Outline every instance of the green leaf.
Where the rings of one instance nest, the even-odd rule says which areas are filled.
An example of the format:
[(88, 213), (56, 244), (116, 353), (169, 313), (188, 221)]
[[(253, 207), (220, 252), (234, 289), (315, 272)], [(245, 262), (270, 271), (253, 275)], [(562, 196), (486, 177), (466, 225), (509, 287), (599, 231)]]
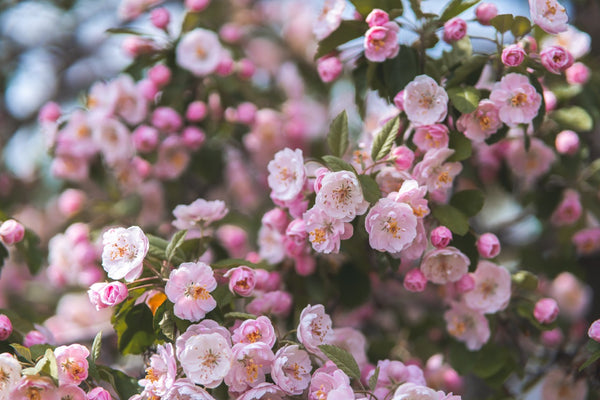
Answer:
[(529, 291), (533, 291), (537, 290), (538, 286), (538, 280), (537, 276), (527, 271), (519, 271), (512, 275), (511, 277), (512, 282), (518, 287), (525, 290)]
[(441, 205), (433, 208), (432, 213), (435, 218), (439, 221), (441, 225), (445, 225), (447, 227), (453, 232), (459, 235), (465, 235), (469, 231), (469, 227), (468, 218), (463, 212), (454, 207), (450, 205)]
[(350, 171), (356, 173), (355, 169), (348, 163), (340, 158), (331, 155), (327, 155), (322, 157), (323, 160), (329, 169), (335, 172), (340, 171)]
[(175, 341), (176, 337), (176, 327), (174, 319), (173, 309), (173, 305), (168, 301), (164, 301), (158, 308), (154, 314), (153, 323), (154, 330), (156, 335), (160, 338), (164, 337), (166, 340)]
[(105, 31), (105, 32), (111, 34), (124, 34), (140, 36), (142, 33), (132, 29), (124, 28), (110, 28)]
[(39, 246), (40, 240), (38, 236), (34, 232), (26, 228), (23, 240), (15, 244), (18, 256), (25, 261), (31, 274), (34, 275), (40, 270), (43, 259), (43, 254)]
[(398, 134), (400, 124), (399, 120), (399, 116), (397, 116), (391, 120), (387, 122), (380, 132), (376, 135), (373, 141), (371, 152), (371, 156), (373, 161), (377, 161), (387, 156), (391, 150), (391, 149)]
[(336, 116), (330, 125), (329, 133), (327, 139), (328, 145), (333, 155), (338, 157), (342, 157), (346, 151), (349, 145), (348, 134), (349, 136), (348, 127), (348, 116), (345, 110)]
[(149, 249), (148, 254), (149, 254), (162, 260), (165, 258), (165, 251), (168, 245), (167, 241), (159, 237), (149, 234), (145, 234), (148, 238), (149, 242)]
[(103, 365), (98, 365), (97, 367), (100, 376), (112, 386), (118, 394), (118, 398), (123, 399), (127, 399), (139, 392), (140, 388), (138, 384), (138, 380), (129, 376), (122, 372)]
[(257, 318), (257, 316), (252, 314), (240, 312), (228, 312), (223, 316), (227, 319), (238, 319), (242, 320), (255, 319)]
[(473, 87), (456, 87), (448, 90), (448, 95), (452, 103), (457, 110), (464, 114), (470, 113), (475, 111), (479, 103), (480, 97), (479, 91)]
[(471, 217), (477, 214), (482, 208), (484, 204), (484, 196), (482, 192), (478, 190), (464, 190), (455, 193), (452, 197), (450, 204), (462, 212), (468, 217)]
[(169, 264), (173, 258), (178, 250), (185, 240), (185, 237), (187, 233), (187, 230), (182, 230), (175, 233), (166, 247), (165, 252), (166, 257)]
[(461, 0), (452, 0), (447, 6), (444, 10), (440, 18), (441, 22), (445, 22), (459, 15), (481, 1), (482, 0), (467, 0), (469, 1)]
[(368, 383), (369, 387), (369, 390), (374, 391), (377, 384), (378, 376), (379, 376), (380, 368), (381, 367), (377, 366), (373, 374), (369, 379)]
[(31, 351), (26, 347), (22, 345), (15, 343), (10, 344), (10, 345), (16, 352), (19, 355), (27, 361), (29, 362), (33, 362), (33, 357), (32, 359)]
[(530, 20), (528, 18), (521, 16), (515, 16), (513, 22), (511, 26), (511, 32), (515, 38), (521, 37), (530, 32), (532, 28)]
[(113, 325), (118, 337), (118, 350), (123, 354), (140, 354), (147, 350), (149, 346), (151, 346), (155, 339), (153, 327), (153, 316), (151, 311), (144, 302), (135, 306), (130, 300), (128, 304), (122, 307), (112, 318)]
[(560, 124), (562, 128), (582, 132), (590, 131), (593, 127), (593, 119), (586, 110), (578, 106), (571, 106), (573, 107), (563, 108), (553, 112), (550, 117)]
[(187, 12), (185, 15), (182, 25), (182, 33), (188, 32), (200, 26), (200, 22), (202, 18), (202, 13), (198, 12)]
[(449, 135), (449, 148), (454, 149), (455, 152), (449, 157), (447, 161), (451, 162), (456, 161), (461, 161), (466, 159), (470, 157), (472, 153), (472, 142), (461, 133), (457, 131), (451, 131)]
[(31, 352), (32, 356), (32, 360), (36, 360), (42, 357), (46, 352), (49, 349), (53, 350), (55, 348), (54, 347), (48, 344), (38, 344), (34, 345), (29, 348)]
[(361, 62), (357, 61), (356, 67), (352, 72), (352, 79), (354, 84), (355, 94), (355, 103), (357, 106), (360, 115), (363, 120), (366, 112), (366, 106), (365, 102), (366, 94), (368, 86), (367, 79), (367, 73), (368, 65), (371, 65), (365, 62)]
[(381, 197), (381, 192), (377, 183), (371, 176), (367, 175), (358, 175), (358, 179), (361, 185), (361, 186), (365, 200), (371, 203), (376, 203)]
[(410, 2), (411, 8), (417, 18), (421, 19), (422, 18), (425, 16), (420, 6), (421, 0), (410, 0)]
[(488, 57), (481, 55), (477, 55), (463, 61), (454, 71), (454, 73), (451, 78), (447, 81), (446, 86), (448, 88), (453, 87), (466, 82), (474, 84), (477, 80), (481, 74), (481, 71), (485, 65), (488, 61)]
[(513, 25), (514, 19), (513, 14), (500, 14), (490, 20), (490, 24), (497, 29), (499, 33), (504, 33), (509, 31)]
[(328, 36), (319, 42), (317, 51), (315, 57), (317, 59), (335, 50), (339, 46), (347, 42), (360, 37), (364, 35), (369, 28), (367, 23), (363, 21), (351, 20), (342, 20), (339, 27)]
[(251, 268), (260, 268), (260, 265), (250, 262), (244, 259), (230, 258), (221, 260), (211, 263), (212, 269), (229, 269), (241, 266), (247, 266)]
[(336, 346), (324, 344), (318, 346), (321, 351), (332, 361), (336, 364), (336, 366), (349, 376), (351, 378), (358, 380), (360, 380), (360, 371), (356, 361), (352, 355), (346, 350)]
[(91, 360), (94, 362), (99, 358), (101, 349), (102, 341), (102, 331), (100, 331), (95, 337), (92, 344), (92, 351), (90, 352)]
[(595, 362), (599, 359), (600, 359), (600, 351), (598, 351), (589, 356), (591, 357), (579, 367), (579, 371), (581, 371), (589, 366)]
[(376, 8), (381, 9), (387, 12), (394, 11), (395, 13), (395, 17), (402, 15), (402, 5), (401, 0), (349, 0), (355, 7), (358, 12), (365, 18), (372, 10)]
[(419, 66), (417, 50), (402, 44), (398, 54), (395, 58), (386, 60), (382, 63), (376, 63), (377, 67), (377, 73), (383, 78), (382, 82), (382, 86), (378, 91), (381, 96), (391, 102), (398, 92), (404, 89), (406, 85), (412, 81), (418, 74)]

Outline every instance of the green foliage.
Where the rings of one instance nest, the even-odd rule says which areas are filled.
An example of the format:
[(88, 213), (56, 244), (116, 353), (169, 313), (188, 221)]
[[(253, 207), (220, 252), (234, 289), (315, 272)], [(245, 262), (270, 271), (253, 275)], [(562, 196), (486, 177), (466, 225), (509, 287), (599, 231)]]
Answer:
[(0, 243), (0, 271), (3, 266), (5, 261), (8, 257), (9, 255), (8, 250), (3, 243)]
[(457, 110), (464, 114), (473, 112), (476, 110), (480, 100), (480, 95), (478, 90), (473, 87), (456, 87), (448, 90), (448, 95), (452, 103)]
[(501, 33), (511, 32), (515, 38), (521, 37), (530, 32), (532, 27), (530, 22), (528, 18), (521, 16), (516, 16), (516, 17), (511, 14), (500, 14), (493, 18), (489, 23), (494, 27)]
[(340, 270), (338, 274), (335, 278), (335, 282), (339, 292), (339, 298), (342, 304), (349, 308), (357, 307), (363, 304), (368, 298), (371, 292), (370, 282), (368, 273), (353, 263), (345, 263)]
[(153, 316), (151, 311), (145, 303), (135, 305), (136, 299), (131, 299), (122, 303), (111, 319), (114, 328), (118, 338), (118, 350), (123, 354), (141, 354), (150, 346), (154, 343), (155, 337), (153, 326)]
[(346, 111), (344, 110), (337, 116), (334, 119), (331, 123), (329, 133), (327, 137), (327, 141), (329, 148), (334, 156), (341, 157), (345, 154), (349, 144), (348, 117)]
[(332, 361), (336, 364), (336, 366), (352, 379), (360, 380), (360, 370), (356, 361), (352, 355), (347, 351), (339, 347), (332, 345), (324, 344), (318, 346), (321, 351)]
[(240, 312), (229, 312), (225, 314), (225, 318), (228, 319), (238, 319), (242, 320), (255, 319), (257, 318), (257, 316), (252, 314)]
[(588, 367), (600, 359), (600, 343), (597, 342), (591, 339), (590, 339), (586, 345), (586, 349), (591, 353), (588, 359), (579, 367), (579, 371), (581, 371)]
[(380, 367), (378, 366), (377, 366), (372, 376), (370, 377), (368, 382), (369, 386), (369, 390), (374, 391), (376, 387), (380, 371)]
[(389, 13), (391, 20), (395, 18), (402, 15), (403, 10), (403, 6), (401, 0), (349, 0), (355, 7), (358, 12), (365, 18), (372, 10), (376, 8), (381, 9)]
[(513, 284), (515, 284), (518, 288), (529, 291), (535, 291), (538, 286), (538, 279), (535, 275), (530, 272), (523, 270), (517, 272), (511, 276)]
[(26, 368), (22, 370), (22, 375), (42, 375), (50, 377), (58, 385), (58, 367), (57, 363), (56, 358), (52, 349), (47, 349), (43, 357), (37, 361), (34, 367)]
[(459, 15), (473, 6), (480, 2), (482, 0), (451, 0), (448, 4), (442, 13), (440, 19), (443, 23)]
[(394, 142), (399, 131), (399, 117), (397, 116), (386, 123), (382, 130), (376, 135), (373, 141), (371, 153), (371, 157), (373, 161), (377, 161), (387, 156), (391, 150), (393, 146)]
[(371, 176), (367, 175), (358, 175), (358, 179), (361, 185), (362, 190), (364, 198), (370, 203), (374, 203), (378, 201), (381, 197), (381, 192), (377, 183)]
[(451, 205), (445, 204), (433, 207), (432, 212), (433, 216), (443, 225), (449, 228), (454, 233), (461, 235), (466, 235), (469, 229), (468, 217), (461, 211)]
[(93, 341), (91, 350), (90, 355), (92, 361), (94, 362), (99, 358), (101, 350), (102, 340), (102, 331), (100, 331), (95, 337)]
[(356, 173), (355, 169), (351, 165), (345, 161), (338, 157), (333, 156), (329, 155), (324, 155), (322, 159), (329, 169), (335, 172), (340, 171), (348, 171)]
[(27, 264), (30, 273), (34, 275), (38, 273), (41, 267), (44, 256), (42, 251), (39, 245), (40, 241), (39, 236), (29, 229), (25, 229), (25, 234), (23, 240), (15, 244), (17, 251), (17, 256)]
[(449, 204), (456, 208), (462, 212), (468, 217), (475, 216), (482, 208), (484, 204), (484, 197), (483, 193), (479, 190), (464, 190), (455, 193), (452, 197)]
[(580, 132), (585, 132), (590, 131), (593, 127), (593, 119), (586, 110), (578, 106), (570, 106), (572, 107), (562, 108), (551, 113), (551, 118), (561, 125), (562, 129), (568, 129)]
[[(185, 241), (185, 237), (187, 233), (187, 230), (182, 230), (175, 233), (170, 241), (167, 245), (165, 251), (165, 255), (169, 264)], [(185, 260), (185, 257), (180, 250), (179, 252), (180, 260)]]
[(472, 142), (467, 138), (461, 132), (455, 131), (451, 131), (449, 135), (449, 148), (453, 149), (455, 152), (449, 157), (447, 161), (451, 162), (456, 161), (462, 161), (470, 157), (472, 153)]
[(351, 20), (343, 20), (340, 24), (340, 26), (328, 36), (319, 42), (318, 49), (315, 55), (315, 60), (335, 50), (338, 46), (357, 38), (363, 36), (368, 29), (369, 28), (367, 23), (363, 21)]
[(138, 393), (140, 388), (137, 379), (133, 378), (118, 370), (102, 365), (98, 365), (97, 368), (100, 378), (110, 383), (117, 393), (120, 399), (127, 399)]
[(500, 14), (490, 20), (490, 24), (500, 33), (505, 33), (511, 30), (513, 24), (514, 18), (512, 14)]
[[(398, 92), (404, 89), (404, 87), (418, 75), (418, 54), (416, 50), (405, 45), (401, 45), (398, 54), (395, 58), (386, 60), (380, 63), (369, 62), (366, 73), (368, 86), (372, 89), (377, 91), (380, 96), (391, 102)], [(399, 74), (398, 71), (404, 71)]]

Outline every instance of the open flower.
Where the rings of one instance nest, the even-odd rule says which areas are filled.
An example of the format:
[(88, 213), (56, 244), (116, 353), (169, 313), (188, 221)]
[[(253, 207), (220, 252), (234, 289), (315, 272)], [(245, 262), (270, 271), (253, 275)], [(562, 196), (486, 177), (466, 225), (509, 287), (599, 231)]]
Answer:
[(510, 73), (503, 77), (500, 82), (495, 83), (490, 95), (490, 99), (499, 110), (499, 116), (500, 120), (510, 126), (515, 126), (522, 123), (530, 123), (536, 116), (540, 107), (542, 98), (541, 96), (530, 83), (528, 78), (524, 75), (514, 73)]
[(485, 313), (494, 313), (505, 308), (508, 304), (511, 293), (511, 276), (507, 269), (488, 261), (479, 261), (477, 268), (473, 275), (475, 281), (475, 285), (474, 289), (464, 294), (464, 298), (466, 305), (475, 310)]
[(11, 398), (9, 395), (10, 391), (16, 386), (21, 376), (21, 365), (14, 356), (8, 353), (2, 353), (0, 356), (0, 375), (4, 378), (0, 380), (0, 400), (7, 400)]
[(232, 359), (232, 350), (226, 339), (220, 333), (208, 333), (195, 335), (189, 338), (185, 343), (185, 347), (178, 355), (182, 367), (187, 377), (193, 382), (211, 388), (217, 387), (230, 370)]
[(465, 343), (469, 350), (478, 350), (488, 341), (491, 334), (488, 321), (482, 312), (472, 309), (460, 303), (453, 303), (451, 309), (445, 312), (444, 317), (447, 324), (447, 329), (450, 334), (459, 340)]
[(395, 22), (388, 22), (380, 26), (373, 26), (366, 31), (364, 42), (365, 56), (369, 61), (376, 62), (382, 62), (388, 59), (396, 57), (399, 51), (398, 35), (399, 27)]
[(394, 201), (393, 198), (396, 192), (392, 192), (388, 197), (380, 199), (371, 209), (368, 214), (365, 221), (365, 227), (369, 235), (369, 243), (372, 248), (381, 251), (387, 251), (391, 253), (397, 253), (401, 251), (412, 243), (416, 236), (416, 232), (417, 218), (409, 204)]
[(148, 239), (140, 228), (136, 226), (128, 228), (112, 228), (105, 232), (103, 236), (103, 242), (102, 265), (107, 272), (109, 277), (113, 279), (124, 279), (129, 282), (133, 281), (141, 275), (143, 268), (143, 261), (148, 251), (149, 247)]
[(353, 220), (355, 216), (365, 214), (369, 204), (364, 198), (360, 183), (354, 173), (348, 171), (326, 172), (321, 181), (321, 187), (317, 194), (315, 202), (318, 207), (331, 217), (347, 222)]
[(144, 387), (143, 395), (154, 396), (163, 396), (174, 383), (177, 375), (177, 365), (173, 346), (170, 342), (163, 345), (158, 345), (157, 349), (157, 353), (151, 356), (149, 366), (146, 370), (146, 374), (144, 379), (140, 380), (139, 384)]
[(424, 125), (431, 125), (441, 121), (447, 116), (447, 110), (448, 96), (444, 88), (438, 85), (434, 79), (426, 75), (419, 75), (404, 88), (404, 109), (410, 122), (417, 126)]
[(67, 384), (73, 384), (78, 385), (88, 377), (88, 363), (87, 358), (90, 354), (87, 348), (78, 344), (73, 344), (68, 346), (59, 346), (54, 351), (58, 368), (58, 377), (60, 385)]
[(267, 168), (269, 172), (268, 181), (269, 186), (272, 190), (271, 197), (281, 201), (290, 201), (297, 197), (303, 188), (306, 180), (302, 150), (298, 149), (293, 150), (286, 148), (275, 154), (274, 159), (270, 161)]
[(250, 387), (254, 387), (261, 383), (265, 382), (265, 374), (270, 373), (274, 358), (274, 355), (268, 345), (262, 342), (248, 343), (239, 343), (233, 346), (232, 353), (232, 362), (230, 371), (225, 377), (225, 383), (233, 392), (241, 392), (246, 390)]
[(298, 345), (293, 345), (280, 348), (275, 355), (271, 375), (275, 383), (287, 393), (291, 395), (300, 395), (308, 387), (310, 380), (311, 363), (308, 353), (303, 350), (299, 349)]
[(178, 64), (183, 68), (188, 70), (197, 76), (205, 76), (215, 71), (218, 66), (224, 52), (216, 33), (212, 31), (200, 28), (197, 28), (185, 34), (184, 34), (176, 48), (176, 59)]
[(458, 281), (463, 275), (467, 273), (470, 262), (468, 257), (455, 247), (447, 246), (447, 247), (433, 250), (426, 254), (421, 264), (420, 269), (428, 280), (437, 284), (444, 284)]
[(297, 335), (298, 339), (305, 347), (308, 351), (321, 356), (324, 355), (318, 347), (320, 345), (330, 343), (333, 338), (332, 327), (332, 322), (330, 316), (326, 313), (323, 305), (319, 304), (314, 306), (308, 305), (302, 310), (297, 330)]
[(457, 121), (456, 125), (458, 130), (464, 133), (465, 136), (474, 142), (480, 143), (482, 142), (496, 132), (502, 126), (502, 122), (500, 120), (497, 108), (493, 102), (489, 100), (482, 100), (475, 111), (471, 113), (461, 115)]
[(332, 253), (338, 253), (341, 240), (350, 238), (353, 233), (353, 226), (349, 223), (332, 217), (319, 207), (315, 206), (303, 214), (306, 230), (309, 240), (316, 251), (327, 254)]
[(169, 300), (174, 303), (174, 312), (177, 317), (192, 321), (198, 321), (216, 307), (216, 300), (209, 294), (217, 288), (217, 283), (214, 277), (212, 268), (208, 265), (202, 262), (192, 263), (182, 263), (177, 269), (171, 271), (168, 281), (165, 288), (165, 292)]
[(534, 23), (541, 27), (545, 31), (551, 34), (555, 34), (566, 31), (568, 27), (568, 16), (564, 7), (556, 0), (529, 0), (530, 10), (531, 17)]

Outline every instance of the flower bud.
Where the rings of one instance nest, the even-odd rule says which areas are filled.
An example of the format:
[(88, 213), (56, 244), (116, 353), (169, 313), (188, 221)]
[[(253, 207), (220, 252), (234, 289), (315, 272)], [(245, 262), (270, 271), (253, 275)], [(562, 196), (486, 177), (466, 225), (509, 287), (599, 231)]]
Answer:
[(590, 70), (584, 63), (576, 62), (564, 72), (566, 72), (566, 79), (568, 83), (572, 85), (580, 84), (586, 84), (590, 77)]
[(67, 189), (58, 197), (58, 208), (61, 214), (67, 217), (69, 217), (77, 213), (82, 209), (87, 197), (84, 191), (76, 189)]
[(600, 319), (599, 319), (595, 321), (594, 321), (589, 328), (588, 332), (588, 336), (592, 339), (598, 342), (600, 342)]
[(156, 149), (159, 141), (159, 134), (158, 130), (152, 127), (145, 125), (139, 125), (132, 133), (132, 139), (135, 147), (138, 151), (143, 153), (150, 152)]
[(395, 106), (401, 111), (405, 110), (404, 109), (404, 90), (403, 90), (399, 92), (396, 95), (393, 100)]
[(477, 20), (483, 25), (490, 25), (490, 21), (498, 15), (498, 10), (495, 4), (491, 3), (482, 3), (476, 8), (475, 12)]
[(559, 345), (563, 341), (564, 337), (560, 328), (554, 328), (554, 329), (542, 332), (540, 337), (543, 345), (550, 347), (555, 347)]
[(148, 72), (148, 77), (156, 86), (161, 87), (165, 86), (170, 82), (171, 78), (171, 70), (166, 65), (158, 64), (151, 68)]
[(365, 21), (368, 23), (369, 27), (378, 26), (382, 26), (389, 22), (389, 14), (386, 12), (380, 9), (373, 9), (366, 18)]
[(512, 44), (503, 49), (501, 57), (503, 64), (509, 67), (515, 67), (520, 65), (524, 61), (526, 54), (525, 50), (517, 44)]
[(243, 59), (239, 60), (237, 65), (238, 71), (239, 74), (242, 79), (247, 79), (251, 78), (255, 71), (255, 67), (253, 62), (248, 59)]
[(159, 89), (155, 83), (148, 79), (144, 79), (138, 82), (137, 87), (138, 91), (142, 94), (143, 98), (149, 101), (153, 101), (158, 93)]
[(101, 282), (92, 284), (88, 291), (88, 295), (91, 303), (94, 305), (97, 310), (113, 306), (122, 302), (128, 297), (128, 290), (126, 285), (118, 281), (114, 281), (109, 283)]
[(421, 270), (417, 268), (415, 268), (409, 271), (408, 271), (404, 279), (403, 285), (406, 290), (413, 292), (422, 292), (425, 288), (427, 283), (427, 279)]
[(151, 11), (150, 17), (152, 24), (156, 27), (160, 29), (166, 29), (170, 21), (170, 13), (166, 8), (160, 7), (161, 8), (156, 8)]
[(38, 120), (42, 123), (56, 122), (61, 115), (60, 107), (57, 103), (53, 102), (48, 102), (39, 110)]
[(230, 269), (224, 276), (229, 278), (229, 289), (232, 293), (241, 295), (239, 296), (247, 297), (251, 295), (256, 285), (256, 272), (252, 269), (246, 266), (241, 266), (234, 268)]
[(12, 333), (13, 329), (12, 324), (10, 320), (6, 315), (2, 314), (0, 314), (0, 341), (3, 341), (8, 339)]
[(161, 130), (169, 133), (173, 133), (181, 129), (182, 124), (182, 120), (180, 115), (173, 109), (169, 107), (159, 107), (154, 110), (152, 117), (152, 125)]
[(189, 126), (183, 129), (182, 138), (183, 142), (190, 150), (195, 151), (199, 149), (205, 141), (206, 137), (205, 133), (199, 128), (193, 126)]
[(195, 12), (199, 12), (202, 11), (210, 5), (211, 0), (185, 0), (185, 7), (191, 11)]
[(474, 289), (475, 287), (475, 280), (472, 274), (470, 273), (465, 273), (455, 284), (455, 289), (460, 293), (466, 293)]
[(396, 148), (392, 151), (392, 157), (394, 158), (396, 167), (398, 170), (403, 171), (408, 170), (412, 165), (414, 161), (415, 156), (413, 151), (407, 147), (403, 145)]
[(39, 331), (37, 330), (32, 330), (26, 334), (23, 340), (23, 345), (26, 347), (30, 347), (34, 345), (41, 344), (48, 344), (48, 340), (46, 336)]
[(432, 231), (430, 239), (433, 246), (439, 249), (447, 247), (453, 238), (452, 233), (447, 227), (443, 226), (439, 226)]
[(11, 245), (20, 242), (24, 238), (25, 230), (23, 225), (13, 219), (10, 219), (3, 222), (0, 226), (0, 240), (7, 245)]
[(533, 314), (537, 321), (543, 324), (548, 324), (553, 322), (557, 317), (559, 312), (559, 308), (557, 303), (554, 299), (550, 298), (543, 298), (538, 301), (535, 305), (534, 309)]
[(88, 392), (87, 395), (87, 399), (90, 400), (110, 400), (113, 398), (112, 397), (108, 391), (101, 387), (97, 387)]
[(443, 40), (448, 43), (452, 43), (457, 41), (461, 39), (466, 35), (467, 29), (467, 25), (465, 21), (460, 18), (456, 17), (451, 19), (444, 24), (444, 29)]
[(554, 74), (559, 74), (567, 69), (573, 65), (574, 59), (570, 52), (560, 46), (549, 46), (540, 52), (540, 57), (542, 65), (550, 72)]
[(556, 137), (555, 142), (555, 146), (558, 153), (568, 155), (574, 155), (579, 148), (579, 136), (574, 131), (568, 130), (564, 130), (559, 133)]
[(245, 102), (238, 105), (237, 110), (237, 116), (238, 122), (249, 125), (253, 123), (256, 115), (257, 107), (253, 103)]
[(322, 81), (328, 83), (333, 81), (337, 79), (343, 70), (343, 66), (339, 58), (333, 55), (332, 55), (322, 57), (317, 60), (317, 70)]
[(205, 117), (207, 113), (207, 108), (205, 103), (201, 101), (194, 101), (188, 105), (185, 116), (187, 120), (193, 122), (197, 122), (202, 121)]
[(489, 233), (485, 233), (478, 238), (476, 245), (478, 251), (481, 257), (486, 258), (492, 258), (496, 257), (499, 253), (501, 248), (499, 240), (495, 234)]

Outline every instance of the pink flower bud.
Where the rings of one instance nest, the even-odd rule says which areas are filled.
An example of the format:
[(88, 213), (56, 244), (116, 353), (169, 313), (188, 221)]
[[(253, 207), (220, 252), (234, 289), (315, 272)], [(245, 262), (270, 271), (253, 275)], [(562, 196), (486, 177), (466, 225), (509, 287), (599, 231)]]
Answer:
[(519, 65), (524, 61), (526, 54), (525, 50), (515, 43), (506, 47), (502, 52), (501, 58), (504, 65), (511, 67), (515, 67)]
[(295, 270), (298, 275), (302, 276), (306, 276), (310, 275), (315, 271), (316, 267), (316, 260), (312, 255), (308, 253), (309, 254), (302, 254), (298, 256), (294, 257), (295, 265)]
[(226, 23), (220, 28), (219, 33), (220, 38), (225, 42), (230, 43), (235, 43), (239, 41), (242, 37), (243, 33), (241, 29), (238, 25), (231, 23)]
[(160, 130), (168, 133), (172, 133), (176, 132), (181, 128), (182, 124), (182, 120), (180, 115), (173, 109), (169, 107), (159, 107), (154, 110), (151, 120), (153, 125)]
[(234, 123), (237, 121), (237, 111), (235, 108), (231, 107), (227, 107), (224, 112), (224, 117), (227, 122)]
[(157, 48), (155, 42), (150, 39), (144, 38), (137, 36), (133, 35), (125, 38), (121, 45), (124, 52), (129, 56), (134, 58), (140, 55), (147, 54), (154, 52)]
[(257, 109), (256, 105), (249, 102), (245, 102), (238, 105), (237, 110), (237, 114), (238, 122), (249, 125), (254, 122)]
[(570, 155), (574, 155), (578, 151), (579, 147), (579, 136), (574, 131), (568, 130), (564, 130), (559, 133), (556, 137), (555, 142), (555, 146), (558, 153), (563, 154)]
[(594, 321), (589, 328), (588, 332), (588, 336), (592, 339), (598, 342), (600, 342), (600, 319), (599, 319), (595, 321)]
[(590, 70), (584, 63), (576, 62), (564, 72), (566, 72), (566, 79), (568, 83), (572, 85), (579, 84), (586, 84), (590, 77)]
[(227, 54), (228, 55), (223, 55), (220, 60), (215, 71), (218, 75), (223, 76), (228, 76), (232, 74), (234, 69), (234, 62), (232, 58)]
[(159, 134), (158, 130), (152, 127), (145, 125), (139, 125), (132, 133), (132, 139), (136, 150), (142, 153), (150, 152), (156, 149), (159, 141)]
[(7, 245), (11, 245), (20, 242), (24, 238), (25, 230), (23, 225), (13, 219), (10, 219), (3, 222), (0, 226), (0, 239)]
[(170, 13), (166, 8), (160, 7), (161, 8), (156, 8), (151, 11), (150, 17), (152, 24), (156, 27), (160, 29), (166, 29), (170, 21)]
[(433, 230), (432, 230), (430, 239), (433, 246), (439, 249), (447, 247), (453, 238), (452, 233), (447, 227), (443, 226), (439, 226)]
[(543, 298), (538, 301), (535, 305), (533, 313), (534, 316), (537, 321), (543, 324), (548, 324), (553, 322), (557, 317), (559, 312), (559, 308), (557, 303), (554, 299), (550, 298)]
[(0, 341), (3, 341), (8, 339), (12, 333), (13, 329), (12, 324), (10, 320), (6, 315), (2, 314), (0, 314)]
[(286, 213), (282, 209), (278, 208), (274, 208), (264, 214), (261, 220), (262, 224), (270, 227), (278, 231), (283, 234), (288, 226), (288, 218)]
[(229, 289), (232, 293), (237, 294), (244, 297), (247, 297), (251, 295), (256, 285), (256, 272), (252, 269), (246, 266), (241, 266), (234, 268), (230, 269), (224, 276), (229, 278)]
[(194, 101), (188, 105), (186, 112), (186, 116), (185, 114), (187, 120), (193, 122), (197, 122), (202, 121), (205, 117), (207, 113), (207, 108), (205, 103), (201, 101)]
[(102, 282), (91, 284), (88, 294), (90, 301), (95, 307), (98, 310), (109, 307), (111, 307), (124, 301), (128, 296), (128, 290), (126, 285), (118, 281), (114, 281), (109, 283)]
[(148, 75), (149, 79), (159, 87), (163, 87), (169, 83), (171, 79), (171, 70), (166, 66), (162, 64), (158, 64), (153, 67), (148, 71)]
[(111, 394), (108, 391), (101, 387), (97, 387), (88, 392), (87, 395), (87, 399), (90, 400), (111, 400), (112, 398)]
[(159, 91), (159, 89), (155, 83), (148, 79), (143, 79), (137, 83), (137, 87), (138, 91), (142, 94), (143, 98), (149, 101), (154, 101)]
[(382, 26), (389, 22), (389, 14), (386, 12), (380, 9), (373, 9), (366, 18), (365, 21), (368, 23), (369, 27), (378, 26)]
[(322, 57), (317, 60), (317, 70), (322, 81), (326, 83), (332, 82), (338, 78), (341, 73), (343, 69), (343, 65), (338, 57), (333, 55), (331, 55)]
[[(270, 272), (263, 269), (256, 269), (256, 284), (255, 288), (258, 290), (267, 291), (273, 291), (278, 289), (281, 283), (281, 278), (280, 274), (276, 271), (272, 271)], [(260, 259), (257, 260), (260, 261)]]
[(465, 293), (469, 292), (475, 288), (475, 279), (472, 273), (466, 273), (456, 282), (455, 283), (455, 288), (457, 292), (462, 294)]
[(444, 24), (444, 29), (443, 40), (448, 43), (452, 43), (457, 41), (461, 39), (466, 35), (467, 29), (467, 25), (465, 21), (460, 18), (456, 17), (451, 19)]
[(395, 106), (401, 111), (405, 110), (404, 109), (404, 90), (403, 90), (399, 92), (398, 93), (394, 98), (393, 101)]
[(498, 10), (495, 4), (491, 3), (482, 3), (476, 8), (475, 12), (477, 20), (483, 25), (490, 25), (490, 21), (498, 14)]
[(135, 170), (139, 176), (143, 179), (147, 178), (150, 174), (152, 170), (152, 164), (146, 160), (140, 157), (136, 156), (137, 157), (134, 157), (132, 161), (132, 165)]
[(206, 138), (204, 131), (199, 128), (193, 126), (189, 126), (183, 129), (182, 138), (183, 142), (187, 147), (193, 151), (197, 150), (201, 147), (204, 142)]
[(245, 58), (238, 61), (237, 67), (239, 75), (242, 79), (248, 79), (252, 77), (255, 71), (255, 67), (253, 62), (248, 59), (245, 59)]
[(559, 74), (563, 71), (572, 66), (574, 62), (574, 59), (570, 52), (560, 46), (549, 46), (543, 50), (540, 54), (541, 62), (544, 67), (550, 72), (554, 74)]
[(560, 345), (564, 338), (562, 331), (558, 328), (554, 328), (554, 329), (542, 332), (540, 337), (541, 341), (544, 346), (553, 347)]
[(77, 213), (82, 209), (87, 197), (84, 191), (70, 188), (65, 190), (58, 198), (58, 208), (61, 214), (67, 217), (72, 216)]
[(450, 391), (455, 392), (461, 392), (463, 388), (464, 382), (463, 378), (457, 373), (457, 371), (451, 368), (449, 368), (443, 371), (443, 381), (446, 388)]
[(46, 336), (39, 331), (37, 330), (32, 330), (26, 334), (23, 340), (23, 345), (26, 347), (30, 347), (34, 345), (41, 344), (48, 344), (49, 342)]
[(47, 102), (40, 110), (38, 117), (38, 119), (41, 123), (45, 123), (56, 122), (61, 115), (60, 107), (57, 103), (53, 102)]
[(392, 157), (395, 161), (396, 168), (401, 171), (408, 170), (412, 165), (414, 161), (415, 156), (413, 151), (407, 147), (403, 145), (396, 148), (392, 151)]
[(499, 240), (495, 234), (489, 233), (485, 233), (478, 238), (476, 245), (478, 251), (481, 257), (486, 258), (492, 258), (496, 257), (499, 253), (501, 248)]
[(217, 229), (216, 235), (219, 240), (232, 257), (241, 259), (247, 250), (248, 238), (246, 231), (242, 228), (234, 225), (222, 225)]
[(404, 288), (412, 292), (422, 292), (425, 288), (427, 283), (427, 279), (423, 273), (419, 268), (415, 268), (408, 271), (404, 279), (403, 284)]
[(202, 11), (209, 6), (211, 0), (185, 0), (185, 7), (191, 11), (195, 12), (199, 12)]
[(555, 94), (550, 90), (543, 90), (543, 94), (545, 105), (546, 112), (549, 112), (555, 109), (557, 104), (557, 99)]

